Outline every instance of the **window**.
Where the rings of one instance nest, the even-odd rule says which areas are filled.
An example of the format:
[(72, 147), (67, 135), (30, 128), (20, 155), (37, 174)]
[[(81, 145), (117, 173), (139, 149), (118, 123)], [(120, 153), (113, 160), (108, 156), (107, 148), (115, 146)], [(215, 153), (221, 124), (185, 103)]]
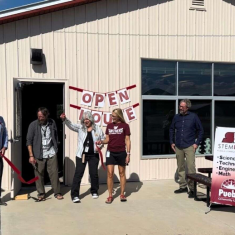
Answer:
[(196, 152), (197, 155), (204, 154), (211, 154), (212, 152), (212, 135), (211, 130), (212, 108), (212, 104), (211, 100), (191, 100), (192, 106), (191, 111), (197, 114), (202, 124), (204, 130), (204, 134), (203, 139)]
[(214, 66), (214, 95), (217, 96), (235, 96), (235, 65), (233, 64), (220, 64), (216, 63)]
[(176, 62), (168, 61), (143, 60), (142, 63), (142, 94), (145, 95), (175, 95), (176, 91), (175, 85), (176, 83)]
[(218, 127), (235, 127), (235, 101), (215, 101), (215, 129), (218, 125)]
[(143, 155), (157, 155), (172, 154), (174, 153), (171, 148), (169, 141), (169, 128), (171, 124), (173, 118), (175, 114), (175, 101), (148, 100), (144, 100), (143, 105)]
[(179, 95), (184, 96), (206, 96), (211, 95), (211, 84), (212, 68), (212, 64), (207, 63), (203, 63), (179, 62)]
[(169, 141), (169, 129), (174, 115), (178, 113), (178, 107), (181, 99), (189, 98), (192, 103), (191, 111), (197, 114), (202, 123), (204, 130), (204, 135), (203, 140), (196, 152), (197, 155), (213, 154), (214, 135), (216, 126), (229, 127), (235, 127), (235, 64), (231, 63), (218, 63), (198, 62), (180, 61), (154, 60), (142, 59), (142, 83), (143, 117), (142, 129), (143, 131), (142, 140), (143, 158), (176, 157), (171, 148)]

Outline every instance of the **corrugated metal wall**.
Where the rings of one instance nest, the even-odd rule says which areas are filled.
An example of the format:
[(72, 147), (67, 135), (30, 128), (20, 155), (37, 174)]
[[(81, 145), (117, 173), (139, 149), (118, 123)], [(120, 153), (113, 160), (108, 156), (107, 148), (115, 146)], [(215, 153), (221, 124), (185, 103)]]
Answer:
[[(131, 85), (136, 84), (137, 88), (130, 91), (132, 104), (141, 102), (140, 57), (153, 58), (222, 61), (235, 61), (235, 0), (205, 0), (206, 11), (195, 11), (189, 10), (192, 0), (104, 0), (99, 2), (15, 22), (0, 26), (0, 79), (1, 83), (0, 104), (0, 113), (5, 119), (9, 130), (13, 129), (13, 103), (12, 99), (13, 77), (28, 78), (63, 80), (68, 80), (68, 85), (101, 92), (111, 91)], [(127, 170), (127, 178), (145, 180), (166, 179), (173, 178), (176, 167), (175, 159), (140, 160), (141, 156), (140, 148), (141, 144), (141, 106), (135, 110), (139, 119), (130, 124), (132, 135), (132, 148), (131, 163)], [(46, 64), (39, 70), (32, 68), (29, 62), (30, 48), (42, 48), (46, 58)], [(77, 134), (66, 130), (66, 158), (74, 161), (77, 144)], [(69, 108), (69, 103), (79, 104), (81, 94), (74, 91), (67, 91), (69, 95), (66, 99), (66, 111), (71, 120), (76, 122), (78, 118), (78, 111)], [(3, 188), (9, 188), (11, 183), (9, 167), (5, 167), (3, 184)], [(72, 163), (68, 160), (66, 183), (70, 184), (73, 176)], [(196, 166), (207, 166), (211, 164), (198, 157)], [(88, 183), (88, 176), (87, 171), (82, 183)], [(105, 182), (105, 173), (101, 171), (101, 181)], [(111, 110), (106, 104), (105, 111)], [(7, 155), (11, 158), (10, 148)], [(130, 105), (128, 104), (120, 106), (124, 108)]]

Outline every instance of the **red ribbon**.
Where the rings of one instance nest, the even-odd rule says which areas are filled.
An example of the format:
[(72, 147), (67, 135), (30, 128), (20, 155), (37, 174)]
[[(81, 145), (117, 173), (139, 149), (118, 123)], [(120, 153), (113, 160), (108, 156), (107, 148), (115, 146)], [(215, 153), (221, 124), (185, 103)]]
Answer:
[(0, 154), (0, 155), (9, 165), (17, 175), (20, 181), (25, 184), (31, 184), (38, 180), (39, 179), (38, 176), (32, 179), (27, 182), (22, 178), (21, 173), (17, 167), (7, 158), (1, 153)]
[(96, 142), (95, 145), (96, 143), (96, 147), (98, 151), (101, 161), (102, 166), (104, 170), (106, 170), (105, 166), (103, 162), (103, 155), (100, 148), (98, 146)]

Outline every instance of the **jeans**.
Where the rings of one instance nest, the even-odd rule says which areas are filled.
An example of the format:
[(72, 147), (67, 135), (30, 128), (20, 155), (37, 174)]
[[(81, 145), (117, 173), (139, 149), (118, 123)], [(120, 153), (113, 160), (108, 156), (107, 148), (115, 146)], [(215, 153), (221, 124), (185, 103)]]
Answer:
[(98, 194), (99, 185), (98, 168), (99, 159), (99, 155), (97, 154), (90, 155), (86, 154), (85, 157), (85, 161), (86, 162), (82, 163), (82, 158), (76, 157), (76, 167), (72, 185), (71, 190), (71, 196), (72, 200), (74, 197), (79, 197), (80, 193), (80, 186), (82, 177), (83, 177), (87, 162), (88, 162), (90, 179), (91, 179), (91, 188), (90, 190), (91, 194), (97, 193)]

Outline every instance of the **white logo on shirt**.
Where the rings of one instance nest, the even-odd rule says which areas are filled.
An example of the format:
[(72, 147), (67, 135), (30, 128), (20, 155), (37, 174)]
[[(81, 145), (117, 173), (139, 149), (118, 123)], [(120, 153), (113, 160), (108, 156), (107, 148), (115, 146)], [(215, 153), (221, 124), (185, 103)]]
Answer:
[(109, 135), (114, 134), (122, 134), (123, 132), (123, 128), (117, 129), (114, 127), (116, 129), (108, 129), (109, 133)]

